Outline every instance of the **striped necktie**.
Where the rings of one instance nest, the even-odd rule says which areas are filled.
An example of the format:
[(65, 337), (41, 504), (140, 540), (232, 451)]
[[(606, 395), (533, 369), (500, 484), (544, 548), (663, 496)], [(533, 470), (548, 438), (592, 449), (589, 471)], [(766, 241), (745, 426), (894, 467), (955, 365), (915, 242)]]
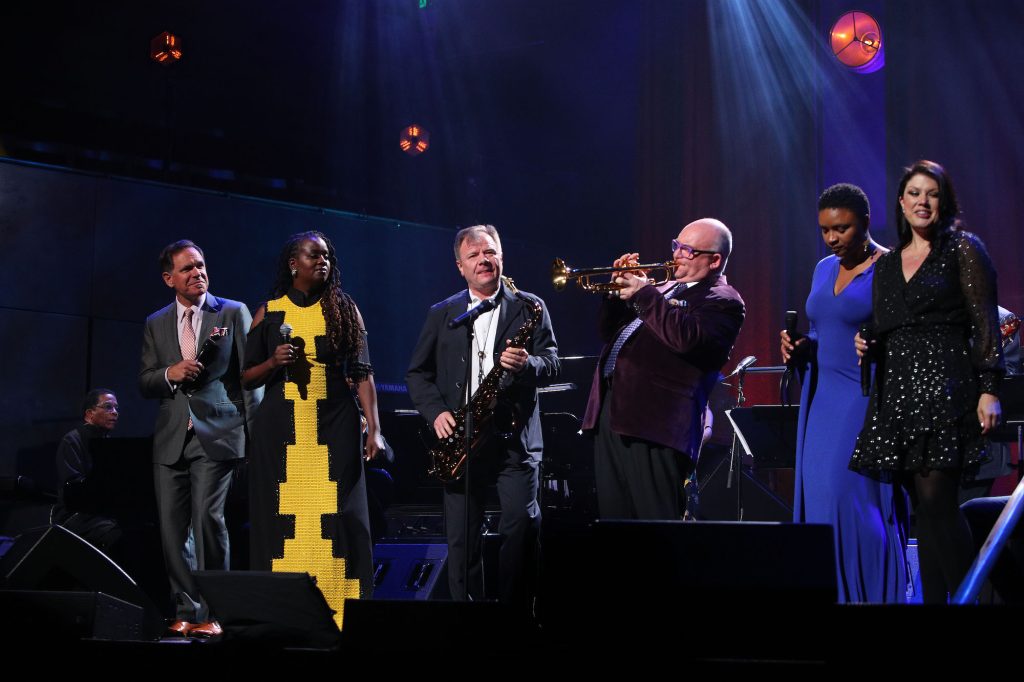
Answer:
[[(194, 311), (191, 307), (184, 312), (185, 323), (180, 336), (180, 348), (183, 360), (194, 360), (196, 357), (196, 334), (192, 322)], [(192, 430), (194, 426), (190, 412), (187, 429)]]
[[(602, 373), (603, 378), (609, 378), (613, 373), (617, 358), (623, 347), (628, 340), (642, 324), (642, 320), (638, 317), (623, 328), (613, 345), (605, 362)], [(678, 283), (663, 294), (664, 298), (674, 304), (680, 304), (680, 301), (672, 301), (673, 298), (680, 289), (681, 283)]]

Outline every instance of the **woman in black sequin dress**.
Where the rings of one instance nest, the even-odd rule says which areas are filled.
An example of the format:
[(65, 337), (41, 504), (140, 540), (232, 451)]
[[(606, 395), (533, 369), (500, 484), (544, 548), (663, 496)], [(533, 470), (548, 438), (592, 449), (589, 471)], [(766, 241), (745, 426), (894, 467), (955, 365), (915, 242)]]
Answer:
[[(914, 505), (924, 600), (942, 604), (957, 587), (971, 565), (974, 551), (970, 531), (956, 501), (960, 476), (968, 476), (985, 457), (986, 434), (998, 423), (1001, 412), (998, 396), (999, 381), (1004, 372), (996, 306), (996, 274), (981, 239), (960, 229), (955, 191), (943, 167), (922, 159), (906, 171), (900, 182), (896, 212), (899, 246), (877, 261), (873, 291), (873, 312), (879, 365), (866, 418), (849, 467), (868, 475), (896, 480), (907, 487)], [(856, 342), (858, 354), (865, 353), (867, 346), (858, 334)]]

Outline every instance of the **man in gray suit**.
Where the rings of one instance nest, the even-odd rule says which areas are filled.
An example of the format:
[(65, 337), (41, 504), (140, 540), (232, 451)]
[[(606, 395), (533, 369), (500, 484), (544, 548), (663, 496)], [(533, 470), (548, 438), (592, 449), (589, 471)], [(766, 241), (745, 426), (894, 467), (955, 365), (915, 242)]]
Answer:
[(220, 633), (219, 625), (210, 619), (206, 603), (200, 597), (192, 571), (229, 569), (229, 539), (224, 517), (224, 508), (235, 463), (244, 457), (246, 419), (258, 404), (259, 394), (241, 391), (240, 370), (251, 317), (245, 304), (208, 294), (208, 279), (203, 251), (191, 241), (183, 240), (166, 246), (160, 256), (163, 281), (176, 293), (174, 302), (146, 318), (139, 381), (143, 397), (161, 400), (154, 435), (154, 477), (165, 565), (176, 604), (176, 617), (170, 629), (179, 635), (208, 636)]

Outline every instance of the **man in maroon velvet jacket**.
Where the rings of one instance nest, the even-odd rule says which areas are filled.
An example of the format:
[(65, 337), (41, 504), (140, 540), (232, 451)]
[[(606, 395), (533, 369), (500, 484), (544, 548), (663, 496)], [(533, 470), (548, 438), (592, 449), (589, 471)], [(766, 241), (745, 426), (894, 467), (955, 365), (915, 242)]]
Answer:
[[(674, 280), (657, 288), (641, 273), (620, 272), (614, 281), (624, 287), (606, 298), (601, 307), (600, 329), (605, 345), (596, 369), (582, 428), (595, 434), (595, 472), (601, 518), (652, 519), (680, 519), (684, 510), (683, 481), (692, 467), (702, 433), (702, 420), (707, 398), (729, 356), (744, 319), (744, 302), (722, 274), (731, 251), (732, 237), (726, 225), (714, 219), (701, 219), (686, 226), (672, 243), (675, 265)], [(614, 260), (614, 268), (637, 262), (638, 254), (631, 253)]]

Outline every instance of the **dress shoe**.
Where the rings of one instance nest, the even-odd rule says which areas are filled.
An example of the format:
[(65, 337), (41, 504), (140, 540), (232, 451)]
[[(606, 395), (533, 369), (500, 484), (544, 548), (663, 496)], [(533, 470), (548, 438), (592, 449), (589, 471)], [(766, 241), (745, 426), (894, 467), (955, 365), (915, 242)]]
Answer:
[(167, 632), (168, 636), (176, 636), (187, 637), (193, 626), (191, 623), (183, 620), (177, 620), (168, 625)]
[(222, 628), (216, 620), (192, 625), (187, 632), (190, 637), (207, 638), (218, 636), (222, 634)]

